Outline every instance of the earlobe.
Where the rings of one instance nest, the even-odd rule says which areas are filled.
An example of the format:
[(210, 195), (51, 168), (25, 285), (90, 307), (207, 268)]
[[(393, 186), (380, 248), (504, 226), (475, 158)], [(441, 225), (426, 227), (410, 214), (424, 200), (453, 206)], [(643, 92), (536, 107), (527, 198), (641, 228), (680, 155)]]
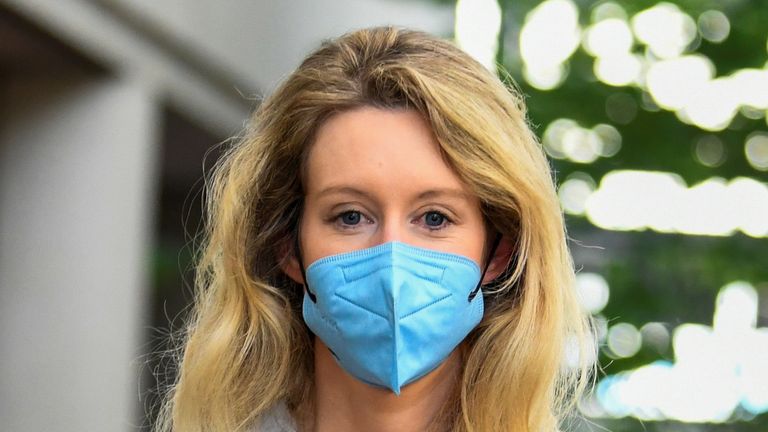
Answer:
[(492, 258), (487, 271), (483, 279), (482, 284), (486, 284), (491, 282), (502, 274), (511, 260), (514, 249), (513, 244), (505, 234), (501, 239)]

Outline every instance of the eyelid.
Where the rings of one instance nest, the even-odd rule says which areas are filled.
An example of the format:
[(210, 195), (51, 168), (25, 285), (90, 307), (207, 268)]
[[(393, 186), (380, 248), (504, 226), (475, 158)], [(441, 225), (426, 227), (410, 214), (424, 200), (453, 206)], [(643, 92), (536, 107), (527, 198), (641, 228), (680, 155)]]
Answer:
[(432, 212), (436, 212), (441, 214), (447, 218), (451, 223), (456, 223), (460, 222), (460, 218), (453, 208), (442, 204), (427, 204), (418, 211), (421, 216), (427, 213)]

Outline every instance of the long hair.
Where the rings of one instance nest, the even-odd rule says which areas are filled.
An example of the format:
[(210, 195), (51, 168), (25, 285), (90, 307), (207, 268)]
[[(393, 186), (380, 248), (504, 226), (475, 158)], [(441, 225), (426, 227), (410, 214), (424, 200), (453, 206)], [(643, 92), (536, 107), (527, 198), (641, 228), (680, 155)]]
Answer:
[[(293, 241), (302, 206), (305, 159), (319, 126), (334, 114), (365, 106), (415, 110), (428, 121), (450, 166), (480, 199), (485, 217), (494, 228), (513, 242), (514, 250), (505, 271), (485, 293), (486, 312), (479, 326), (466, 339), (458, 389), (443, 413), (455, 431), (555, 431), (588, 382), (590, 352), (593, 348), (588, 318), (579, 306), (574, 290), (574, 267), (566, 242), (566, 231), (549, 163), (528, 123), (522, 96), (452, 44), (423, 32), (387, 27), (358, 30), (323, 43), (260, 105), (244, 134), (221, 156), (207, 185), (207, 213), (205, 239), (197, 266), (194, 310), (183, 335), (178, 378), (168, 392), (156, 429), (183, 431), (248, 431), (279, 400), (296, 413), (312, 405), (313, 357), (310, 334), (301, 317), (302, 288), (280, 270)], [(564, 366), (565, 346), (579, 347), (579, 366)]]

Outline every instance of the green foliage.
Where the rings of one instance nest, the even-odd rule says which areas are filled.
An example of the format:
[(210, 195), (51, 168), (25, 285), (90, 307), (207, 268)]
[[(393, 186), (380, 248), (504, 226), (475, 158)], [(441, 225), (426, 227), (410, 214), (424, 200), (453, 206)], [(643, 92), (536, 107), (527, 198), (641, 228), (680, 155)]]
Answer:
[[(554, 90), (542, 91), (530, 86), (523, 77), (517, 38), (527, 13), (541, 2), (532, 0), (500, 0), (503, 16), (498, 59), (526, 96), (530, 121), (540, 137), (551, 122), (560, 118), (570, 118), (586, 128), (602, 123), (613, 125), (622, 136), (621, 150), (615, 155), (586, 165), (552, 158), (557, 180), (562, 181), (575, 171), (588, 174), (598, 182), (608, 172), (619, 169), (653, 170), (677, 173), (690, 185), (712, 177), (732, 178), (743, 176), (767, 182), (768, 175), (749, 166), (744, 151), (744, 142), (751, 132), (767, 129), (765, 117), (756, 120), (739, 113), (725, 131), (710, 132), (682, 122), (674, 113), (655, 107), (650, 96), (638, 87), (613, 87), (598, 81), (593, 72), (593, 58), (580, 47), (568, 61), (569, 72), (565, 81)], [(611, 287), (609, 304), (601, 313), (611, 322), (627, 322), (639, 327), (648, 322), (661, 322), (671, 329), (685, 321), (711, 325), (717, 291), (728, 282), (743, 280), (759, 287), (768, 286), (768, 240), (751, 238), (740, 233), (726, 238), (650, 232), (608, 232), (595, 227), (585, 217), (567, 216), (569, 237), (576, 240), (571, 246), (578, 268), (603, 275)], [(723, 76), (743, 68), (763, 68), (767, 61), (766, 42), (768, 35), (768, 2), (741, 0), (679, 0), (671, 2), (695, 19), (704, 11), (715, 9), (724, 13), (731, 22), (730, 34), (723, 43), (712, 43), (698, 37), (687, 50), (707, 55), (716, 66), (716, 76)], [(652, 431), (768, 431), (768, 414), (757, 418), (719, 425), (689, 425), (672, 422), (640, 422), (631, 418), (604, 422), (611, 431), (647, 430)], [(672, 350), (654, 350), (646, 347), (629, 359), (612, 359), (603, 353), (601, 360), (606, 375), (632, 369), (659, 359), (675, 360)], [(725, 161), (717, 167), (705, 166), (696, 160), (694, 151), (697, 140), (714, 135), (724, 144)], [(631, 16), (660, 2), (655, 0), (615, 1)], [(590, 263), (585, 266), (579, 261), (586, 251), (578, 241), (589, 238), (588, 245), (604, 247), (598, 254), (600, 264)], [(576, 0), (582, 26), (589, 25), (593, 7), (605, 2)], [(619, 102), (629, 114), (623, 118), (611, 117), (606, 107)], [(645, 48), (635, 40), (634, 52), (641, 52)], [(757, 325), (766, 326), (768, 317), (763, 315)], [(767, 291), (763, 287), (760, 300), (765, 304)], [(439, 0), (452, 5), (453, 0)]]

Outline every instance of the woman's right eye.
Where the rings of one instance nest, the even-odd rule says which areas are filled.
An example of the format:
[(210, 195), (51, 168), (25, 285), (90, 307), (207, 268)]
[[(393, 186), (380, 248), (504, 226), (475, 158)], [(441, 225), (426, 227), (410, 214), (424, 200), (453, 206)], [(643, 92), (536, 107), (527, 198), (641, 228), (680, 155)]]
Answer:
[(356, 225), (360, 222), (361, 218), (361, 213), (357, 211), (346, 211), (338, 215), (338, 217), (344, 225)]
[(373, 221), (360, 211), (354, 210), (346, 210), (335, 215), (331, 220), (334, 225), (340, 229), (352, 230), (360, 228), (362, 224), (360, 223), (373, 223)]

